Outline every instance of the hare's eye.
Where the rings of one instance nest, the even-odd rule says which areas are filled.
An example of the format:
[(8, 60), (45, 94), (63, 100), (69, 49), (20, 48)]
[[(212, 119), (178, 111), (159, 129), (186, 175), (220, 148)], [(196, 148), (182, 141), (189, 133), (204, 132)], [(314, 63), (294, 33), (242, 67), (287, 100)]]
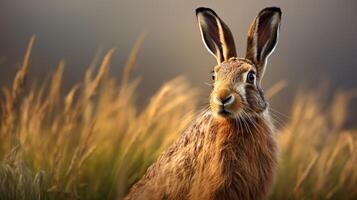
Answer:
[(211, 77), (214, 82), (215, 79), (215, 72), (213, 70), (211, 73)]
[(247, 82), (253, 84), (254, 84), (255, 79), (256, 77), (256, 75), (254, 71), (250, 71), (247, 75)]

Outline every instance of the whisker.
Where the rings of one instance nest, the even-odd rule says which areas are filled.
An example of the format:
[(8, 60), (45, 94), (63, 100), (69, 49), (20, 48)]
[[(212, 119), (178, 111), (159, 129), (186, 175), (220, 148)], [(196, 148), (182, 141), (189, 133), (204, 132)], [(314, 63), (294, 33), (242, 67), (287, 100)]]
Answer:
[(280, 116), (284, 117), (288, 120), (289, 120), (292, 118), (288, 116), (270, 107), (269, 106), (269, 111), (273, 112), (280, 115)]
[[(247, 131), (248, 131), (252, 138), (253, 138), (253, 134), (250, 128), (248, 123), (247, 123), (245, 119), (247, 117), (243, 117), (241, 118), (244, 125)], [(242, 115), (245, 115), (244, 111), (242, 109)]]
[(280, 128), (285, 127), (286, 123), (286, 122), (273, 113), (270, 113), (271, 118), (275, 124), (276, 122), (279, 127)]

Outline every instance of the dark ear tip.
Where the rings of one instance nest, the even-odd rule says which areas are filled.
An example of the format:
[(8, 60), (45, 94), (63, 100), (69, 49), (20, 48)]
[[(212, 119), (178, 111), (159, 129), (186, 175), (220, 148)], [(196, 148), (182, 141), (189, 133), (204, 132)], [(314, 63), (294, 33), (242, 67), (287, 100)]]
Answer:
[(274, 13), (278, 13), (280, 17), (282, 13), (282, 12), (280, 8), (278, 7), (266, 7), (268, 8), (263, 8), (265, 9), (261, 10), (259, 14), (262, 14), (268, 12)]
[(215, 15), (217, 14), (211, 9), (206, 7), (200, 7), (196, 9), (196, 15), (198, 15), (200, 13), (204, 13), (207, 12), (205, 13), (209, 12)]

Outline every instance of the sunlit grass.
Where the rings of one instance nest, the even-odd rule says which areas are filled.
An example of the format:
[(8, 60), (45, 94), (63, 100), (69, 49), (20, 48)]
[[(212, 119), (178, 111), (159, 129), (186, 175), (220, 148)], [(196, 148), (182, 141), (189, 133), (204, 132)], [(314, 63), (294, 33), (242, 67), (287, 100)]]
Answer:
[(292, 114), (289, 118), (289, 121), (284, 128), (279, 131), (279, 139), (281, 151), (279, 171), (275, 187), (272, 194), (273, 199), (356, 199), (357, 195), (356, 185), (357, 183), (357, 168), (356, 170), (357, 158), (356, 145), (357, 143), (356, 130), (343, 129), (343, 124), (346, 119), (348, 104), (353, 96), (355, 96), (354, 92), (336, 92), (331, 104), (324, 104), (323, 93), (315, 90), (310, 92), (302, 91), (298, 92), (292, 107)]
[[(115, 50), (110, 50), (103, 58), (101, 63), (95, 64), (88, 69), (82, 82), (75, 85), (63, 95), (61, 90), (64, 62), (60, 63), (51, 80), (40, 85), (25, 87), (34, 38), (32, 38), (23, 62), (10, 87), (3, 87), (3, 96), (1, 100), (0, 123), (0, 199), (116, 199), (124, 196), (130, 187), (165, 148), (173, 142), (190, 122), (197, 110), (196, 103), (192, 101), (197, 93), (184, 78), (177, 78), (163, 84), (142, 109), (138, 109), (137, 89), (138, 81), (129, 77), (134, 63), (142, 38), (138, 40), (123, 71), (123, 76), (120, 83), (108, 75), (110, 60)], [(272, 192), (272, 199), (356, 199), (357, 174), (355, 167), (357, 159), (356, 146), (356, 130), (345, 130), (343, 124), (346, 119), (348, 101), (354, 94), (347, 92), (336, 93), (334, 102), (323, 107), (323, 96), (316, 91), (305, 92), (301, 91), (296, 97), (291, 116), (280, 116), (286, 123), (278, 133), (281, 149), (281, 160), (276, 184)], [(285, 86), (283, 81), (268, 91), (268, 96), (272, 96)]]

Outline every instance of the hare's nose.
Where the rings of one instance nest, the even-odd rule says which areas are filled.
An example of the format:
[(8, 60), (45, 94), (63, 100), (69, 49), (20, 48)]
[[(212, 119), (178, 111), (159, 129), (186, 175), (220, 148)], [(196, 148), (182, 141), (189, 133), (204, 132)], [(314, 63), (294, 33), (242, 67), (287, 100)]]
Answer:
[(222, 104), (226, 104), (230, 102), (232, 99), (233, 101), (233, 97), (234, 96), (230, 95), (229, 96), (221, 100)]
[(225, 105), (223, 106), (228, 105), (229, 105), (233, 103), (234, 101), (234, 96), (232, 95), (227, 95), (229, 96), (217, 97), (217, 100), (220, 105)]

